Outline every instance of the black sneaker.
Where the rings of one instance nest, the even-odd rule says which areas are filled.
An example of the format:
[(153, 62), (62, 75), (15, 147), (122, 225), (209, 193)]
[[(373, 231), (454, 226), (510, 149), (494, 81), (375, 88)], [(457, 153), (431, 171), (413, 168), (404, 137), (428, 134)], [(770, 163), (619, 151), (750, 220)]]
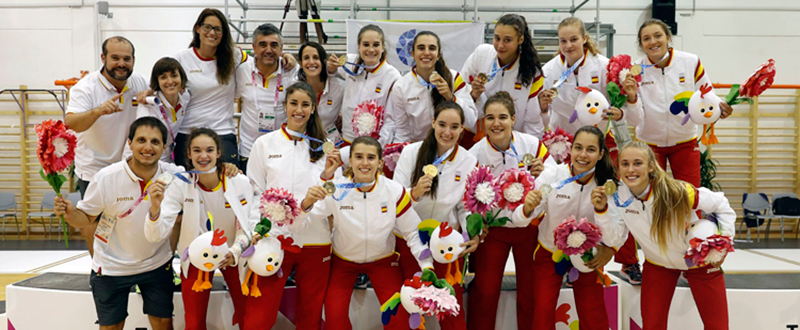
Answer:
[(564, 283), (566, 287), (572, 288), (573, 287), (572, 283), (569, 278), (569, 275), (565, 276), (565, 283)]
[(366, 274), (359, 274), (357, 279), (356, 281), (355, 288), (360, 289), (366, 289), (372, 286), (371, 285), (369, 278)]
[(637, 262), (636, 264), (624, 265), (622, 268), (620, 273), (621, 277), (633, 285), (641, 285), (642, 277), (640, 266)]

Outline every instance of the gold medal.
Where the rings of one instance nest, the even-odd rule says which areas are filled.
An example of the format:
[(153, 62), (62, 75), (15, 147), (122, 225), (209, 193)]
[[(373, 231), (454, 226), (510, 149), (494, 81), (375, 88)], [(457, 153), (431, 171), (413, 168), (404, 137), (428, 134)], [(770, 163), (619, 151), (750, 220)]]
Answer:
[(323, 152), (326, 154), (328, 154), (332, 152), (335, 148), (335, 144), (329, 141), (327, 141), (323, 143), (322, 148)]
[(346, 55), (341, 55), (343, 56), (339, 58), (338, 62), (339, 66), (343, 66), (347, 64), (347, 55), (345, 54)]
[(543, 198), (545, 198), (549, 196), (552, 192), (553, 188), (549, 185), (543, 185), (538, 188), (538, 189), (542, 194)]
[(174, 177), (173, 174), (166, 172), (165, 172), (158, 176), (157, 181), (161, 182), (166, 186), (167, 186), (172, 182)]
[(533, 155), (528, 153), (528, 154), (523, 155), (522, 159), (522, 163), (526, 166), (532, 166), (534, 162), (535, 158)]
[(429, 79), (431, 82), (437, 79), (438, 79), (442, 78), (440, 74), (436, 71), (433, 71), (430, 76)]
[(484, 73), (482, 72), (478, 74), (477, 78), (484, 84), (486, 84), (487, 83), (489, 79), (487, 75), (487, 74)]
[(423, 169), (423, 172), (427, 175), (433, 178), (435, 178), (438, 174), (438, 168), (435, 166), (431, 164), (428, 164), (430, 165), (426, 165)]
[(613, 195), (616, 191), (616, 185), (612, 180), (608, 180), (604, 185), (605, 193), (607, 195)]
[(553, 92), (551, 96), (551, 99), (556, 99), (558, 97), (559, 93), (557, 88), (553, 88), (551, 89)]
[(636, 64), (631, 67), (630, 72), (632, 75), (637, 76), (641, 74), (642, 72), (642, 66), (638, 64)]
[(336, 189), (336, 187), (334, 183), (330, 181), (328, 181), (323, 184), (323, 188), (326, 190), (326, 194), (329, 196), (331, 196), (335, 193)]

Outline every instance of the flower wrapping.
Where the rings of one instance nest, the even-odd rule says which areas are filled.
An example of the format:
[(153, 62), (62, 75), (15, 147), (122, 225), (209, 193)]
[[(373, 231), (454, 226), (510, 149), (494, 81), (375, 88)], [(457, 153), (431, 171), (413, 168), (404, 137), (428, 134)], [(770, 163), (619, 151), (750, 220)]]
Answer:
[[(43, 179), (52, 187), (59, 197), (61, 197), (60, 190), (67, 177), (58, 173), (67, 170), (74, 160), (77, 140), (73, 132), (60, 120), (51, 120), (47, 119), (40, 124), (35, 125), (35, 131), (37, 135), (37, 157), (42, 167), (40, 174)], [(64, 237), (66, 247), (68, 247), (68, 240), (67, 227), (62, 215), (61, 220), (61, 225)]]
[[(630, 55), (620, 54), (611, 58), (607, 66), (607, 91), (611, 101), (611, 105), (620, 109), (624, 105), (627, 98), (627, 94), (621, 86), (621, 82), (625, 79), (632, 66)], [(637, 75), (635, 78), (637, 82), (641, 82), (641, 75)]]
[(464, 197), (465, 207), (472, 213), (484, 214), (489, 211), (500, 200), (501, 196), (500, 188), (495, 183), (494, 177), (488, 167), (481, 166), (476, 168), (469, 174)]
[(497, 185), (500, 187), (501, 197), (498, 202), (498, 207), (507, 209), (512, 211), (524, 203), (525, 196), (536, 187), (533, 176), (528, 172), (529, 171), (511, 168), (504, 171), (498, 179)]
[(574, 216), (570, 216), (563, 221), (556, 229), (554, 235), (557, 248), (562, 251), (566, 255), (576, 255), (591, 251), (600, 241), (602, 234), (599, 227), (587, 221), (587, 218), (581, 218), (578, 222)]
[(703, 239), (695, 237), (690, 240), (690, 247), (687, 251), (685, 257), (693, 262), (695, 265), (702, 266), (709, 264), (720, 262), (728, 252), (734, 252), (733, 242), (729, 236), (713, 235)]
[(379, 133), (383, 123), (384, 107), (379, 105), (376, 100), (370, 100), (362, 102), (354, 110), (352, 121), (352, 126), (356, 136), (370, 136), (377, 139), (379, 138)]
[(559, 126), (555, 131), (550, 130), (544, 134), (542, 141), (550, 153), (558, 163), (569, 163), (570, 161), (571, 154), (570, 154), (572, 142), (574, 138), (573, 134), (568, 133)]
[(455, 316), (459, 314), (460, 307), (456, 298), (448, 288), (438, 288), (434, 286), (425, 285), (414, 291), (411, 295), (411, 297), (415, 305), (421, 309), (425, 313), (434, 316), (440, 321), (446, 316)]
[(299, 206), (293, 194), (281, 188), (270, 188), (263, 193), (260, 199), (260, 203), (259, 210), (263, 218), (270, 220), (271, 222), (280, 226), (288, 224), (291, 225), (300, 212)]
[(775, 61), (772, 59), (768, 59), (765, 63), (761, 64), (749, 78), (741, 85), (736, 84), (732, 85), (729, 94), (725, 97), (725, 101), (730, 105), (740, 104), (746, 102), (751, 104), (753, 103), (752, 98), (760, 95), (773, 84), (776, 72), (775, 65)]
[(383, 150), (383, 159), (384, 157), (386, 167), (393, 172), (395, 169), (401, 153), (405, 146), (409, 144), (407, 141), (402, 143), (398, 143), (388, 144)]

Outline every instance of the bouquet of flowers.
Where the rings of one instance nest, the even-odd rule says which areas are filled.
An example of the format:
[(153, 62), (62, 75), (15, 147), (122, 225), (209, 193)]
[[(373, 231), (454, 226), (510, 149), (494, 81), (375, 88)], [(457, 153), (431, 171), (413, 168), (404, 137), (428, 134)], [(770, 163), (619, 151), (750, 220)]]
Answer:
[(565, 132), (560, 126), (554, 131), (549, 131), (545, 133), (542, 139), (543, 143), (550, 153), (558, 163), (570, 163), (570, 153), (572, 142), (574, 138), (572, 134)]
[(455, 296), (452, 295), (449, 289), (445, 288), (440, 288), (433, 286), (423, 286), (410, 295), (416, 306), (420, 308), (422, 312), (436, 317), (440, 321), (446, 316), (455, 316), (459, 314), (460, 307)]
[[(61, 198), (60, 190), (63, 184), (67, 179), (64, 175), (58, 173), (67, 169), (73, 162), (75, 157), (76, 137), (61, 120), (46, 120), (34, 127), (38, 137), (37, 146), (37, 156), (42, 166), (40, 173), (41, 176), (55, 191)], [(68, 248), (68, 237), (66, 225), (62, 215), (61, 220), (61, 225), (66, 246)]]
[(383, 151), (383, 157), (385, 161), (385, 165), (392, 173), (395, 169), (401, 153), (405, 146), (409, 144), (407, 141), (402, 143), (395, 143), (386, 145)]
[[(607, 67), (607, 91), (611, 101), (611, 105), (620, 109), (624, 105), (627, 98), (626, 92), (622, 89), (621, 84), (630, 72), (632, 65), (630, 56), (624, 54), (620, 54), (611, 58)], [(641, 75), (636, 75), (635, 78), (637, 82), (641, 82)]]
[[(262, 216), (262, 222), (258, 224), (261, 226), (265, 219), (280, 226), (287, 224), (291, 225), (300, 212), (300, 208), (293, 195), (289, 192), (281, 188), (270, 188), (263, 193), (260, 199), (260, 203), (259, 210)], [(270, 230), (267, 227), (267, 232)], [(258, 231), (258, 227), (255, 229)]]
[(354, 110), (352, 121), (352, 126), (357, 137), (358, 136), (371, 136), (377, 139), (379, 138), (379, 133), (383, 123), (384, 110), (383, 106), (378, 105), (377, 100), (370, 100), (362, 102)]
[(728, 252), (732, 252), (734, 251), (732, 239), (727, 236), (713, 235), (704, 239), (695, 237), (690, 240), (690, 247), (687, 251), (685, 256), (687, 260), (693, 262), (694, 264), (702, 267), (708, 264), (718, 263), (725, 257)]
[(444, 279), (438, 279), (432, 268), (426, 268), (421, 272), (417, 272), (412, 279), (405, 280), (400, 292), (396, 293), (381, 306), (381, 317), (383, 325), (388, 325), (392, 317), (396, 315), (401, 305), (409, 314), (408, 326), (412, 329), (425, 329), (423, 314), (434, 316), (440, 321), (447, 315), (458, 315), (460, 307), (455, 296), (455, 289)]
[(512, 211), (524, 203), (525, 196), (536, 187), (533, 176), (527, 170), (513, 169), (508, 169), (502, 173), (498, 180), (498, 184), (502, 193), (498, 203), (498, 208), (505, 208)]
[(741, 85), (737, 84), (732, 85), (729, 93), (725, 98), (725, 100), (730, 106), (746, 102), (753, 104), (752, 98), (760, 95), (773, 84), (775, 74), (776, 74), (774, 59), (770, 59), (764, 63)]
[[(574, 216), (570, 216), (563, 221), (556, 229), (554, 234), (555, 244), (558, 249), (553, 255), (553, 259), (557, 264), (556, 269), (567, 270), (564, 266), (567, 263), (571, 263), (573, 267), (569, 272), (569, 280), (575, 281), (581, 272), (587, 273), (593, 271), (583, 264), (594, 257), (593, 249), (599, 244), (602, 234), (599, 227), (587, 221), (587, 218), (582, 218), (578, 221)], [(603, 270), (598, 270), (598, 274), (600, 278), (604, 278)]]
[(489, 167), (482, 166), (474, 169), (469, 175), (464, 196), (465, 208), (472, 213), (467, 218), (467, 230), (470, 237), (473, 237), (481, 232), (484, 227), (502, 226), (510, 219), (506, 217), (496, 218), (502, 209), (498, 209), (497, 212), (492, 211), (502, 197), (500, 188), (490, 170)]

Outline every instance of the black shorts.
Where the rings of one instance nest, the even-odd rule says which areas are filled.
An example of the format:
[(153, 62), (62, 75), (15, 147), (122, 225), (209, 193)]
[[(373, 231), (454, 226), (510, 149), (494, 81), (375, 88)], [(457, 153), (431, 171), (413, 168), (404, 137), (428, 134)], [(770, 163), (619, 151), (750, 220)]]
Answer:
[(138, 285), (143, 299), (143, 314), (161, 318), (172, 318), (174, 309), (173, 300), (174, 290), (172, 266), (171, 260), (156, 269), (140, 274), (125, 276), (111, 276), (97, 275), (93, 270), (90, 279), (99, 325), (104, 326), (109, 326), (117, 324), (125, 320), (128, 315), (128, 300), (131, 289), (134, 285)]

